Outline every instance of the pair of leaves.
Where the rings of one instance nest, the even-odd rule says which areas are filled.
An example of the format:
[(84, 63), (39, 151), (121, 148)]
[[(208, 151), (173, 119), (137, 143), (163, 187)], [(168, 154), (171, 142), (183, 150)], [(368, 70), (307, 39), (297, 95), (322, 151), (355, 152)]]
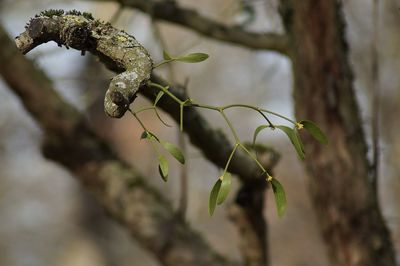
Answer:
[(209, 212), (210, 216), (212, 216), (215, 210), (216, 205), (219, 205), (223, 203), (227, 197), (230, 191), (231, 187), (231, 175), (229, 172), (225, 172), (216, 182), (213, 187), (210, 194), (209, 201)]
[[(176, 160), (182, 164), (186, 163), (185, 162), (185, 159), (183, 154), (179, 148), (175, 145), (167, 141), (161, 140), (159, 138), (149, 131), (144, 131), (141, 136), (141, 139), (146, 139), (150, 140), (155, 141), (161, 144), (163, 148), (171, 154)], [(159, 155), (158, 157), (159, 165), (159, 172), (163, 180), (166, 181), (168, 180), (169, 167), (167, 159), (163, 155)]]
[[(296, 151), (299, 157), (303, 160), (305, 157), (305, 153), (303, 144), (300, 137), (297, 128), (293, 129), (289, 127), (280, 125), (274, 127), (282, 131), (288, 136)], [(297, 124), (305, 129), (318, 141), (323, 144), (328, 144), (328, 140), (326, 136), (318, 126), (314, 123), (310, 121), (306, 120), (302, 120)], [(264, 129), (271, 126), (265, 125), (261, 125), (255, 129), (253, 140), (253, 146), (255, 145), (256, 139), (259, 133)]]
[(191, 53), (186, 55), (175, 57), (171, 56), (170, 54), (165, 51), (163, 51), (163, 56), (164, 60), (171, 61), (177, 61), (189, 63), (196, 63), (204, 61), (209, 58), (209, 55), (204, 53)]
[[(297, 152), (297, 153), (301, 159), (304, 159), (305, 155), (304, 151), (304, 147), (297, 129), (293, 129), (286, 126), (277, 126), (275, 127), (283, 131), (289, 138), (295, 148)], [(322, 144), (328, 145), (328, 139), (326, 136), (318, 126), (314, 123), (310, 121), (306, 120), (303, 120), (298, 123), (299, 127), (300, 125), (299, 129), (303, 128), (307, 130), (307, 132), (311, 134), (311, 136)]]

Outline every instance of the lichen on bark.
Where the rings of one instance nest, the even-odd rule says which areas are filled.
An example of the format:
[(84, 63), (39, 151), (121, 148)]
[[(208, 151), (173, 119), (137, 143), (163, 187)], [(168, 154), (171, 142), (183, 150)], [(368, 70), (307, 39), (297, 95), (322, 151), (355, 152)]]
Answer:
[(111, 24), (96, 20), (88, 13), (81, 13), (78, 11), (48, 10), (37, 15), (29, 21), (24, 32), (17, 36), (15, 41), (19, 50), (25, 54), (40, 44), (52, 41), (56, 42), (60, 46), (70, 47), (81, 51), (83, 56), (87, 50), (97, 56), (108, 68), (122, 72), (113, 78), (105, 95), (104, 102), (105, 113), (111, 117), (118, 118), (123, 116), (135, 98), (140, 88), (149, 80), (153, 68), (153, 64), (150, 56), (146, 49), (132, 36), (122, 30), (115, 29)]

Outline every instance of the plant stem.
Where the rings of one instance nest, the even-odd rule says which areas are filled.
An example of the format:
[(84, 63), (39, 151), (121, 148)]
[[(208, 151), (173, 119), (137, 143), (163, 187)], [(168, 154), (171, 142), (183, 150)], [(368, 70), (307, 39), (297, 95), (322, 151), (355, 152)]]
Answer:
[(183, 129), (183, 114), (184, 104), (180, 104), (180, 130), (182, 133)]
[(240, 147), (251, 157), (263, 171), (263, 172), (268, 174), (264, 167), (262, 165), (254, 155), (241, 143), (239, 143)]
[(275, 116), (279, 117), (290, 122), (291, 123), (295, 125), (297, 124), (297, 122), (286, 117), (277, 113), (261, 108), (260, 107), (260, 111), (271, 114)]
[(168, 59), (170, 60), (165, 60), (157, 64), (153, 67), (153, 69), (157, 68), (163, 65), (171, 62), (175, 60), (173, 59)]
[(237, 142), (234, 146), (234, 147), (228, 159), (228, 160), (224, 169), (223, 176), (226, 174), (228, 168), (230, 163), (237, 148), (240, 144), (238, 143)]
[(183, 101), (182, 101), (173, 94), (166, 89), (166, 88), (159, 84), (151, 82), (152, 81), (148, 81), (148, 86), (154, 87), (159, 89), (161, 90), (170, 97), (178, 103), (181, 104), (183, 104)]
[(188, 105), (186, 106), (193, 107), (197, 107), (207, 109), (218, 111), (220, 111), (221, 108), (217, 107), (204, 104), (201, 104), (192, 102)]
[(236, 144), (237, 143), (240, 143), (240, 140), (238, 136), (237, 135), (236, 131), (232, 125), (230, 121), (227, 117), (222, 109), (219, 109), (219, 111), (228, 125), (235, 139)]
[(139, 123), (140, 124), (144, 131), (148, 132), (147, 128), (146, 128), (140, 119), (135, 112), (133, 112), (130, 108), (128, 109), (129, 111), (135, 118)]

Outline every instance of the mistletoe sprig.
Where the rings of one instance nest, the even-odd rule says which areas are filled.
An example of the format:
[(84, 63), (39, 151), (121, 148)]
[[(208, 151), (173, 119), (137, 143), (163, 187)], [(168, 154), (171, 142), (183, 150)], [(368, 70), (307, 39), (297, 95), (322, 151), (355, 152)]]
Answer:
[[(226, 110), (233, 108), (245, 108), (253, 110), (257, 112), (266, 120), (266, 124), (261, 125), (256, 128), (253, 137), (253, 147), (256, 143), (256, 140), (261, 131), (268, 128), (272, 130), (277, 129), (285, 133), (294, 147), (300, 159), (305, 159), (305, 154), (304, 147), (300, 138), (299, 131), (303, 129), (307, 130), (315, 139), (324, 144), (328, 143), (326, 136), (315, 123), (307, 120), (296, 122), (284, 116), (266, 109), (251, 105), (241, 104), (233, 104), (222, 106), (213, 106), (196, 102), (192, 99), (181, 100), (169, 91), (169, 87), (150, 81), (146, 84), (159, 90), (159, 91), (152, 106), (144, 108), (135, 112), (129, 109), (129, 110), (142, 127), (144, 131), (142, 138), (149, 140), (152, 144), (158, 156), (159, 164), (159, 172), (164, 181), (167, 181), (168, 171), (168, 161), (158, 151), (156, 144), (160, 144), (165, 149), (183, 165), (184, 159), (182, 152), (173, 144), (159, 139), (155, 134), (146, 129), (143, 123), (136, 114), (146, 110), (154, 110), (160, 121), (165, 125), (169, 126), (161, 117), (157, 111), (157, 104), (162, 97), (167, 96), (179, 104), (180, 110), (179, 128), (183, 132), (183, 110), (187, 107), (193, 107), (211, 110), (219, 112), (228, 126), (235, 140), (235, 143), (221, 175), (219, 176), (212, 189), (209, 198), (209, 215), (213, 214), (217, 205), (222, 204), (227, 197), (231, 188), (231, 173), (228, 172), (228, 168), (235, 153), (240, 149), (254, 161), (262, 171), (262, 175), (271, 185), (273, 190), (279, 217), (283, 216), (286, 208), (286, 198), (284, 189), (280, 182), (275, 178), (271, 176), (258, 159), (256, 154), (250, 151), (238, 136), (237, 132), (232, 123), (225, 113)], [(164, 51), (164, 61), (156, 65), (156, 67), (175, 61), (191, 63), (195, 63), (203, 61), (207, 59), (209, 55), (202, 53), (195, 53), (182, 56), (174, 57)], [(272, 115), (290, 122), (294, 127), (273, 124), (267, 116)]]
[[(288, 136), (300, 158), (304, 159), (304, 148), (298, 132), (304, 128), (316, 139), (322, 143), (327, 143), (327, 139), (320, 129), (313, 123), (305, 120), (297, 122), (274, 112), (256, 106), (241, 104), (235, 104), (223, 106), (214, 106), (198, 103), (191, 99), (181, 100), (171, 93), (168, 87), (149, 81), (154, 68), (176, 61), (190, 63), (195, 63), (205, 61), (209, 56), (203, 53), (193, 53), (181, 56), (173, 56), (164, 51), (164, 60), (154, 66), (149, 53), (135, 38), (124, 31), (114, 27), (109, 23), (94, 19), (91, 14), (77, 11), (49, 10), (40, 13), (30, 19), (22, 33), (15, 38), (16, 46), (24, 55), (41, 44), (51, 41), (55, 41), (59, 47), (63, 46), (81, 51), (83, 56), (87, 51), (95, 55), (110, 69), (120, 73), (112, 78), (104, 98), (104, 110), (111, 117), (120, 119), (128, 110), (143, 128), (142, 138), (148, 140), (152, 145), (158, 156), (160, 175), (166, 181), (168, 177), (169, 168), (167, 159), (159, 151), (160, 147), (164, 149), (182, 164), (185, 162), (182, 152), (173, 144), (159, 138), (145, 127), (138, 115), (141, 111), (152, 110), (164, 125), (169, 126), (161, 117), (157, 109), (157, 104), (162, 97), (169, 97), (180, 105), (180, 120), (179, 125), (181, 132), (183, 128), (183, 122), (184, 108), (191, 107), (207, 109), (219, 112), (229, 127), (235, 141), (233, 148), (222, 173), (217, 180), (211, 191), (209, 202), (209, 211), (212, 215), (216, 206), (224, 201), (229, 193), (231, 185), (231, 175), (228, 171), (232, 159), (237, 151), (241, 150), (251, 158), (260, 168), (263, 176), (272, 186), (276, 201), (279, 216), (283, 215), (286, 205), (286, 199), (284, 190), (281, 184), (266, 171), (255, 154), (240, 140), (235, 129), (224, 111), (233, 108), (245, 108), (254, 110), (264, 117), (266, 122), (255, 130), (253, 137), (253, 144), (262, 130), (267, 128), (280, 130)], [(159, 91), (152, 106), (135, 111), (129, 109), (131, 104), (144, 84), (158, 89)], [(279, 117), (291, 123), (293, 127), (272, 124), (268, 117), (269, 115)]]

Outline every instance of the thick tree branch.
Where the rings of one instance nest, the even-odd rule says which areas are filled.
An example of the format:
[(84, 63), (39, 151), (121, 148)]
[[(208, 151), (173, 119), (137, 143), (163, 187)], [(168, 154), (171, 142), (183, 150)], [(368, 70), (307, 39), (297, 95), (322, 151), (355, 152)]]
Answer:
[(185, 223), (177, 218), (171, 206), (162, 195), (145, 183), (144, 179), (132, 168), (115, 156), (108, 146), (90, 130), (84, 118), (78, 111), (61, 99), (53, 89), (50, 80), (15, 48), (13, 43), (7, 36), (4, 30), (0, 27), (0, 61), (8, 63), (0, 65), (0, 72), (7, 83), (20, 98), (25, 107), (34, 117), (44, 130), (45, 138), (43, 149), (46, 156), (66, 166), (85, 186), (89, 190), (93, 192), (110, 215), (123, 224), (140, 243), (158, 257), (163, 265), (232, 265), (232, 263), (218, 255), (209, 247), (199, 234), (194, 231)]
[(329, 133), (330, 144), (328, 149), (318, 145), (307, 136), (304, 136), (306, 149), (311, 151), (312, 158), (305, 161), (310, 176), (309, 183), (310, 196), (319, 220), (322, 234), (329, 248), (332, 265), (363, 266), (396, 266), (393, 244), (369, 179), (369, 164), (367, 158), (367, 147), (353, 87), (353, 77), (348, 57), (344, 20), (341, 9), (341, 1), (335, 0), (316, 1), (312, 0), (281, 0), (280, 10), (293, 48), (294, 94), (297, 117), (306, 117), (317, 123)]
[[(289, 54), (288, 40), (285, 34), (267, 33), (259, 33), (249, 32), (234, 26), (227, 26), (212, 20), (203, 16), (194, 10), (181, 7), (174, 1), (137, 0), (114, 0), (122, 5), (140, 10), (151, 16), (155, 19), (162, 20), (183, 26), (207, 37), (222, 41), (231, 43), (253, 49), (266, 50), (274, 51), (285, 55)], [(103, 2), (108, 0), (99, 0)]]

